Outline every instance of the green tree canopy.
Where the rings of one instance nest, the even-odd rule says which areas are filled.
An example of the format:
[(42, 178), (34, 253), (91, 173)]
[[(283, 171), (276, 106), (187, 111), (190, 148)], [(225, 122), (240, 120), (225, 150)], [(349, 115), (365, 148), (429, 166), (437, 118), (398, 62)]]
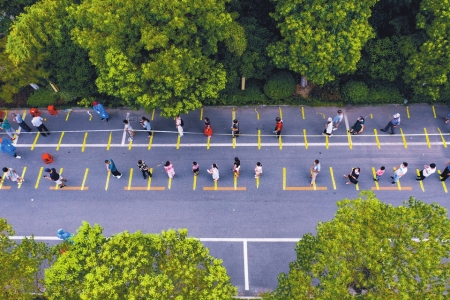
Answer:
[(273, 294), (274, 299), (354, 299), (354, 294), (363, 295), (368, 299), (444, 299), (449, 291), (450, 275), (449, 271), (450, 245), (450, 222), (447, 215), (447, 210), (437, 204), (426, 204), (413, 198), (398, 207), (386, 204), (378, 200), (373, 192), (363, 191), (358, 199), (345, 199), (338, 202), (338, 210), (333, 220), (318, 224), (316, 235), (306, 234), (296, 247), (297, 260), (291, 263), (289, 274), (279, 274), (277, 288)]
[(356, 70), (356, 65), (361, 56), (361, 51), (367, 41), (375, 36), (373, 30), (368, 21), (371, 14), (371, 8), (378, 0), (344, 0), (340, 1), (330, 0), (282, 0), (276, 1), (275, 12), (271, 15), (277, 22), (282, 36), (281, 40), (269, 46), (267, 51), (278, 68), (287, 68), (306, 77), (311, 81), (317, 84), (322, 85), (335, 79), (336, 75), (350, 73)]
[(35, 242), (33, 238), (25, 238), (19, 244), (9, 238), (15, 234), (10, 224), (4, 219), (0, 218), (0, 299), (33, 299), (36, 297), (31, 293), (39, 293), (42, 286), (39, 274), (41, 270), (42, 263), (47, 259), (51, 259), (50, 250), (44, 243), (39, 242)]
[(65, 251), (45, 273), (46, 295), (51, 299), (229, 299), (238, 292), (232, 285), (221, 260), (212, 257), (207, 249), (196, 239), (187, 237), (187, 229), (163, 231), (160, 235), (156, 234), (144, 234), (138, 231), (132, 234), (125, 231), (109, 238), (103, 236), (101, 227), (97, 224), (92, 227), (84, 221), (74, 237), (74, 244), (67, 247)]

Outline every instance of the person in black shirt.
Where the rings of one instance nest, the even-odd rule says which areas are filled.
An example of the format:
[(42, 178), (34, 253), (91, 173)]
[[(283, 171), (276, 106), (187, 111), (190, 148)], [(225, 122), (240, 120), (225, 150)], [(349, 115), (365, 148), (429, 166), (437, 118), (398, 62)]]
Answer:
[(44, 175), (44, 178), (53, 181), (61, 186), (59, 187), (61, 188), (65, 187), (64, 181), (65, 183), (66, 179), (61, 176), (61, 175), (57, 173), (55, 168), (50, 168), (52, 169), (46, 168), (44, 171), (49, 173), (49, 177), (48, 175)]

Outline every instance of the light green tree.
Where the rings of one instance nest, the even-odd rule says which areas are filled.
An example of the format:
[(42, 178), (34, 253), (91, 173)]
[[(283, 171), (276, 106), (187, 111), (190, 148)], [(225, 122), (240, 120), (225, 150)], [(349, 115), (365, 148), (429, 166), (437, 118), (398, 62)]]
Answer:
[(221, 260), (212, 257), (207, 249), (196, 239), (187, 237), (187, 229), (163, 231), (160, 235), (156, 234), (144, 234), (138, 231), (132, 234), (125, 231), (109, 238), (103, 236), (101, 227), (97, 224), (92, 227), (84, 221), (74, 237), (74, 244), (67, 247), (65, 251), (45, 273), (46, 294), (49, 299), (229, 299), (238, 292), (232, 285)]
[(338, 210), (333, 220), (317, 224), (317, 235), (307, 234), (296, 245), (297, 260), (291, 263), (289, 274), (279, 274), (277, 288), (272, 295), (272, 299), (355, 299), (355, 295), (370, 299), (443, 299), (447, 297), (450, 288), (450, 266), (448, 262), (450, 257), (450, 223), (446, 209), (436, 204), (426, 204), (412, 197), (401, 206), (396, 207), (379, 201), (372, 191), (363, 191), (359, 198), (353, 200), (347, 199), (338, 202)]
[(321, 85), (334, 80), (337, 75), (350, 73), (356, 70), (356, 65), (361, 56), (361, 51), (367, 41), (374, 36), (373, 29), (368, 22), (371, 12), (371, 8), (378, 0), (345, 0), (341, 1), (327, 0), (320, 1), (314, 0), (276, 0), (275, 12), (271, 15), (278, 23), (282, 39), (275, 43), (268, 46), (268, 53), (278, 68), (287, 68), (308, 78), (311, 82)]
[(50, 250), (45, 243), (35, 242), (33, 238), (25, 238), (18, 243), (10, 239), (15, 233), (10, 224), (4, 219), (0, 218), (0, 299), (35, 299), (36, 295), (32, 293), (40, 293), (42, 288), (41, 279), (42, 279), (41, 272), (42, 263), (47, 259), (51, 259)]

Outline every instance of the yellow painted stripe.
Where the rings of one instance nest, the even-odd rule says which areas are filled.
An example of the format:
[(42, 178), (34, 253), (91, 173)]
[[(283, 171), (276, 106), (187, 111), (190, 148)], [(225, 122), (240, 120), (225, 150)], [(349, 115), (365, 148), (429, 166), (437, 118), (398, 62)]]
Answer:
[(110, 150), (110, 147), (112, 139), (112, 133), (111, 131), (108, 139), (108, 142), (106, 150)]
[(317, 189), (316, 184), (314, 181), (313, 186), (313, 190), (316, 190)]
[(181, 137), (179, 133), (178, 135), (176, 147), (177, 151), (180, 147), (180, 143)]
[[(218, 182), (216, 181), (214, 181), (214, 188), (213, 186), (214, 190), (218, 190)], [(205, 191), (205, 188), (204, 189)]]
[(379, 150), (381, 147), (378, 136), (377, 131), (377, 129), (374, 129), (374, 133), (376, 141), (376, 143)]
[(232, 138), (232, 148), (236, 148), (236, 137), (234, 138)]
[(359, 184), (358, 182), (355, 186), (355, 188), (358, 192), (359, 190)]
[(230, 187), (219, 187), (213, 186), (215, 187), (203, 187), (203, 190), (206, 191), (246, 191), (246, 187), (236, 187), (238, 188)]
[(257, 190), (259, 188), (260, 180), (259, 182), (259, 177), (257, 177), (256, 179), (255, 177), (256, 185)]
[(155, 114), (155, 109), (154, 110), (153, 108), (152, 113), (151, 119), (153, 122)]
[(402, 128), (400, 128), (400, 131), (404, 145), (404, 148), (408, 148), (405, 136), (404, 135)]
[(329, 136), (327, 135), (325, 136), (326, 142), (326, 149), (328, 149), (329, 145), (329, 140), (328, 142)]
[(335, 181), (334, 174), (332, 167), (330, 167), (330, 174), (332, 182), (333, 188), (335, 191), (336, 189), (336, 185)]
[(302, 115), (302, 119), (305, 119), (305, 115), (304, 108), (302, 105), (301, 109)]
[(429, 149), (430, 147), (431, 149), (431, 146), (428, 134), (426, 128), (424, 128), (425, 138)]
[(410, 117), (409, 108), (407, 105), (406, 110), (408, 120)]
[(169, 178), (168, 183), (168, 188), (170, 191), (172, 183), (172, 178)]
[(0, 190), (10, 190), (11, 188), (11, 186), (2, 186), (4, 187), (0, 187)]
[(237, 178), (235, 175), (234, 180), (234, 189), (238, 188), (237, 187)]
[(308, 149), (308, 144), (306, 132), (306, 129), (303, 129), (304, 138), (305, 148)]
[[(23, 169), (23, 171), (21, 175), (21, 177), (23, 180), (27, 169), (26, 165)], [(22, 182), (18, 184), (18, 189), (20, 189), (22, 185)]]
[(261, 140), (260, 131), (258, 128), (258, 150), (260, 150), (261, 146)]
[(85, 184), (87, 177), (89, 169), (90, 168), (86, 168), (86, 169), (82, 183), (81, 188), (81, 190), (84, 190), (85, 188)]
[(193, 178), (193, 190), (196, 190), (197, 181), (197, 177), (194, 173)]
[[(447, 193), (448, 193), (446, 185), (444, 181), (441, 181), (442, 186), (446, 194)], [(438, 174), (441, 175), (441, 172), (442, 171), (438, 170)]]
[[(59, 176), (62, 176), (63, 168), (60, 168), (59, 174), (61, 175)], [(55, 189), (58, 188), (58, 184), (56, 182), (55, 185)]]
[(60, 138), (58, 144), (56, 148), (56, 151), (59, 151), (61, 143), (62, 143), (63, 135), (64, 137), (65, 132), (61, 132)]
[(68, 121), (70, 113), (71, 113), (71, 109), (66, 115), (66, 121)]
[(92, 119), (92, 114), (90, 114), (89, 119), (90, 122)]
[(207, 150), (211, 149), (210, 148), (210, 139), (208, 136), (207, 141)]
[[(379, 187), (379, 190), (385, 190), (394, 191), (398, 191), (399, 189), (398, 188), (394, 186), (389, 186), (391, 187)], [(410, 186), (405, 186), (400, 190), (405, 191), (409, 191), (412, 190), (412, 187)], [(371, 190), (376, 190), (376, 187), (371, 187)]]
[(282, 118), (282, 110), (280, 106), (279, 108), (279, 113), (281, 120)]
[(45, 167), (41, 167), (39, 172), (38, 175), (37, 180), (35, 185), (35, 189), (37, 189), (39, 185), (42, 175), (44, 168)]
[(37, 132), (36, 136), (33, 143), (31, 147), (31, 150), (34, 150), (36, 144), (40, 135), (40, 132)]
[(445, 138), (444, 138), (442, 133), (440, 129), (441, 128), (437, 128), (440, 134), (443, 144), (444, 148), (447, 148), (447, 146)]
[(4, 183), (6, 179), (5, 180), (6, 172), (4, 172), (2, 176), (3, 179), (0, 181), (0, 188), (1, 190), (3, 186), (3, 182)]
[(108, 190), (109, 182), (111, 174), (111, 172), (109, 172), (108, 171), (107, 176), (105, 187), (105, 190)]
[(153, 132), (150, 138), (149, 137), (148, 150), (150, 150), (152, 146), (154, 133)]
[(83, 143), (82, 145), (81, 152), (84, 152), (86, 144), (87, 136), (88, 136), (88, 132), (85, 132), (84, 137)]
[(22, 115), (22, 119), (24, 120), (26, 116), (26, 111), (25, 109)]
[[(81, 187), (79, 186), (65, 186), (64, 188), (54, 187), (53, 186), (48, 189), (50, 190), (65, 191), (69, 190), (73, 190), (80, 191), (81, 189)], [(83, 191), (85, 191), (89, 189), (89, 187), (85, 186), (87, 187), (84, 187)]]
[[(419, 182), (421, 188), (423, 192), (425, 192), (423, 184), (423, 182), (421, 179)], [(420, 176), (420, 172), (419, 169), (416, 169), (416, 173), (418, 177)]]
[(131, 150), (132, 148), (132, 146), (133, 140), (131, 140), (129, 141), (128, 150)]
[(260, 120), (260, 116), (258, 110), (257, 112), (257, 108), (255, 108), (255, 109), (257, 120)]
[(370, 114), (370, 118), (373, 119), (373, 114)]
[(232, 120), (236, 119), (235, 114), (235, 108), (232, 108)]
[(280, 150), (282, 150), (282, 139), (281, 135), (278, 137), (279, 145)]
[(348, 131), (347, 133), (349, 146), (350, 149), (352, 149), (352, 142), (351, 135)]
[(143, 191), (149, 191), (147, 190), (156, 191), (161, 191), (165, 190), (165, 187), (163, 186), (154, 186), (150, 188), (143, 186), (139, 186), (141, 187), (130, 187), (130, 189), (127, 188), (129, 187), (124, 187), (124, 190), (129, 190), (134, 191), (132, 190)]
[(283, 190), (286, 190), (286, 168), (283, 168), (282, 179), (282, 186)]
[(400, 182), (400, 178), (397, 182), (398, 190), (402, 190), (401, 183)]
[[(148, 179), (147, 190), (151, 190), (151, 187), (152, 177), (149, 176)], [(153, 168), (150, 168), (150, 172), (153, 176)]]
[[(376, 178), (376, 172), (374, 167), (372, 167), (373, 178)], [(379, 186), (378, 181), (376, 181), (374, 180), (376, 188), (376, 190), (379, 190)]]
[(203, 108), (204, 107), (200, 108), (200, 120), (203, 120)]
[(300, 186), (290, 187), (286, 187), (286, 190), (295, 191), (301, 190), (304, 191), (310, 191), (323, 190), (327, 190), (327, 187), (319, 186), (316, 187), (314, 183), (314, 187), (308, 186)]
[(132, 168), (130, 168), (129, 180), (128, 181), (128, 187), (127, 185), (128, 190), (130, 190), (132, 182), (133, 172), (134, 169)]
[(434, 105), (433, 104), (432, 109), (434, 117), (435, 119), (436, 117), (436, 113)]

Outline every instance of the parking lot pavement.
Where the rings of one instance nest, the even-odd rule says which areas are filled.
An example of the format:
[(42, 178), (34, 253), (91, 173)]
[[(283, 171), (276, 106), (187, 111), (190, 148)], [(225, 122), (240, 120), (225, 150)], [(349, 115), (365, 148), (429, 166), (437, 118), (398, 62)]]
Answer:
[[(21, 185), (8, 181), (2, 184), (0, 192), (0, 216), (7, 219), (19, 235), (53, 236), (59, 227), (75, 232), (82, 220), (103, 225), (107, 236), (125, 230), (132, 231), (159, 232), (168, 228), (188, 228), (190, 235), (201, 238), (298, 238), (309, 232), (315, 232), (316, 223), (331, 219), (336, 211), (336, 201), (346, 198), (354, 198), (363, 190), (373, 190), (381, 200), (398, 205), (412, 195), (428, 203), (435, 202), (447, 207), (448, 190), (446, 183), (439, 182), (437, 174), (421, 182), (415, 181), (416, 170), (421, 170), (424, 164), (436, 163), (441, 171), (448, 160), (449, 124), (444, 124), (444, 118), (450, 108), (446, 106), (412, 105), (414, 106), (343, 107), (345, 119), (333, 136), (328, 138), (321, 135), (326, 119), (335, 115), (338, 108), (286, 107), (206, 107), (183, 116), (185, 135), (179, 139), (174, 120), (161, 117), (158, 112), (111, 110), (109, 122), (101, 121), (97, 115), (88, 116), (87, 109), (72, 110), (69, 115), (61, 111), (56, 117), (44, 112), (51, 135), (47, 137), (37, 136), (35, 128), (31, 134), (22, 133), (17, 140), (17, 153), (22, 156), (21, 161), (2, 153), (3, 165), (16, 169), (27, 180)], [(278, 271), (288, 271), (288, 262), (295, 258), (294, 243), (247, 243), (247, 273), (244, 273), (243, 246), (241, 242), (206, 242), (213, 254), (223, 259), (236, 285), (244, 292), (275, 287)], [(55, 189), (55, 184), (42, 178), (43, 163), (40, 155), (48, 152), (55, 157), (51, 165), (67, 179), (67, 188)], [(380, 132), (394, 113), (401, 113), (402, 123), (394, 135)], [(405, 161), (409, 163), (408, 172), (396, 185), (391, 184), (392, 168)], [(348, 135), (347, 130), (359, 116), (365, 117), (365, 131), (360, 135)], [(120, 179), (108, 176), (103, 160), (112, 158), (123, 175)], [(346, 185), (343, 175), (349, 173), (353, 167), (361, 167), (359, 185)], [(138, 159), (143, 159), (153, 171), (152, 180), (144, 179), (136, 167)], [(310, 186), (309, 170), (315, 158), (320, 160), (321, 170), (314, 186)], [(150, 139), (137, 122), (143, 116), (149, 117), (154, 133)], [(122, 121), (127, 118), (137, 133), (131, 143), (127, 140)], [(284, 124), (281, 138), (277, 139), (272, 133), (276, 116), (281, 116)], [(207, 171), (213, 162), (218, 165), (221, 176), (216, 186)], [(214, 133), (209, 142), (203, 132), (203, 117), (209, 117)], [(231, 139), (231, 124), (233, 117), (239, 120), (241, 137)], [(176, 174), (171, 181), (162, 169), (167, 159), (173, 163)], [(373, 171), (382, 165), (386, 166), (386, 173), (378, 183), (373, 182)], [(232, 169), (235, 156), (241, 159), (241, 176), (235, 180)], [(254, 178), (254, 168), (257, 161), (263, 163), (263, 174), (259, 180)], [(192, 161), (200, 163), (200, 173), (196, 178), (191, 171)], [(27, 114), (25, 121), (31, 123)]]

